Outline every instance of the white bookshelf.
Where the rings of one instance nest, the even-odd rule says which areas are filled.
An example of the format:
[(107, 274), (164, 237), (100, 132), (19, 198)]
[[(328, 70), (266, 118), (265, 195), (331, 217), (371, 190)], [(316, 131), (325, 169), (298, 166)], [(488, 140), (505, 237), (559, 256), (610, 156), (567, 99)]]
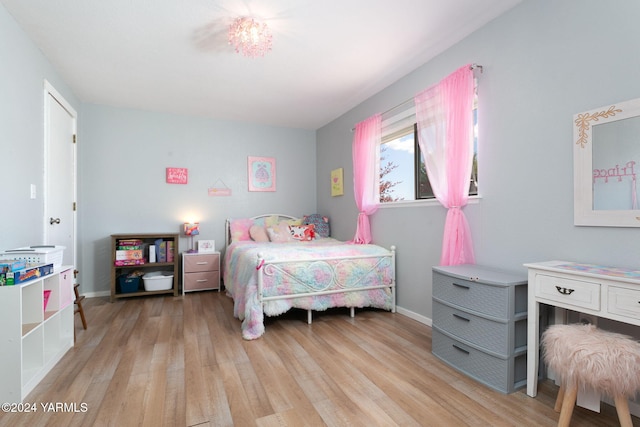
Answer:
[[(73, 282), (73, 266), (63, 266), (54, 270), (53, 274), (17, 285), (0, 287), (0, 361), (0, 402), (19, 403), (26, 397), (73, 345), (74, 311)], [(44, 290), (51, 290), (46, 310), (44, 310)]]

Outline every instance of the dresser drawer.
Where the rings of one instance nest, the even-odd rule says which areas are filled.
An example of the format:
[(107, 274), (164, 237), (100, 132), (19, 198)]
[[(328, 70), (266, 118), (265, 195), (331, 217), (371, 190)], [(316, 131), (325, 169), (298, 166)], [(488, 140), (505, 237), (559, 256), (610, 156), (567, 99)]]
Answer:
[(189, 255), (184, 257), (184, 272), (187, 273), (209, 271), (219, 271), (219, 254), (198, 254), (196, 255)]
[(220, 276), (219, 271), (211, 271), (209, 272), (204, 272), (188, 273), (184, 274), (184, 280), (183, 287), (185, 291), (196, 290), (215, 289), (219, 289), (220, 285)]
[(509, 287), (488, 285), (478, 282), (448, 276), (435, 271), (433, 273), (433, 297), (452, 304), (484, 314), (500, 318), (508, 319), (510, 314), (509, 311)]
[(517, 348), (526, 346), (527, 336), (527, 318), (514, 322), (513, 343), (510, 334), (511, 324), (507, 322), (498, 322), (468, 313), (433, 300), (433, 326), (459, 338), (483, 348), (490, 352), (500, 354), (506, 357), (514, 353)]
[(634, 319), (640, 319), (640, 289), (630, 289), (613, 286), (608, 286), (608, 312)]
[(517, 388), (526, 385), (526, 352), (515, 357), (504, 359), (492, 356), (456, 340), (444, 334), (435, 327), (432, 331), (432, 353), (457, 370), (490, 387), (503, 393), (511, 393)]
[(596, 282), (568, 279), (567, 278), (541, 274), (537, 274), (535, 282), (535, 294), (537, 298), (542, 298), (554, 302), (574, 307), (577, 309), (584, 308), (598, 311), (600, 308), (600, 292), (601, 284)]

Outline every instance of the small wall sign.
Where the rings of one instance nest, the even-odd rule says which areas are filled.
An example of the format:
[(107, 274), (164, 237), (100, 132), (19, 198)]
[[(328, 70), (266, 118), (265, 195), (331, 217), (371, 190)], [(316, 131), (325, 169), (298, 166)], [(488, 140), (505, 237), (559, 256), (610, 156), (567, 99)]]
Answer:
[(344, 194), (343, 179), (343, 168), (339, 168), (331, 171), (331, 196), (340, 196)]
[(188, 180), (188, 168), (181, 168), (167, 167), (166, 170), (166, 183), (173, 184), (187, 184)]

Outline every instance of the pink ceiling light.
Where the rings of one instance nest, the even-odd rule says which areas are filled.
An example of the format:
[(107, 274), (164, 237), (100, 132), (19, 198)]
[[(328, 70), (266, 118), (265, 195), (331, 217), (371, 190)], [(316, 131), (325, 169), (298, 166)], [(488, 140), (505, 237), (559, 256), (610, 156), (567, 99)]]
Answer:
[(256, 22), (253, 18), (241, 17), (235, 20), (230, 26), (228, 36), (229, 44), (233, 45), (236, 52), (241, 53), (246, 56), (251, 57), (263, 56), (272, 49), (272, 35), (270, 30), (266, 24)]

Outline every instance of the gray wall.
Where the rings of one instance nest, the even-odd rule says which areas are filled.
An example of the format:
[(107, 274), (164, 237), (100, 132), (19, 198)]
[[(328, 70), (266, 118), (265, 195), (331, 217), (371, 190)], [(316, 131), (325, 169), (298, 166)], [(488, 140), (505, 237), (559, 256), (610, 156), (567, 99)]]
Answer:
[[(20, 28), (4, 7), (0, 4), (0, 56), (3, 60), (0, 69), (0, 142), (2, 149), (0, 173), (5, 204), (0, 217), (0, 250), (40, 243), (44, 234), (43, 210), (44, 79), (48, 80), (78, 112), (78, 266), (83, 292), (89, 296), (109, 292), (110, 234), (132, 232), (179, 232), (181, 223), (189, 219), (201, 220), (201, 239), (215, 239), (219, 249), (224, 241), (224, 219), (272, 212), (298, 214), (315, 213), (315, 132), (122, 109), (80, 103), (45, 57)], [(266, 193), (247, 192), (247, 156), (276, 157), (278, 191)], [(186, 186), (165, 184), (165, 167), (186, 167), (189, 171), (189, 182)], [(232, 197), (209, 197), (207, 191), (220, 178), (232, 191)], [(36, 184), (38, 192), (36, 200), (30, 200), (30, 184)], [(182, 238), (179, 250), (189, 249), (189, 240)]]
[[(83, 104), (79, 135), (79, 168), (80, 280), (86, 293), (108, 291), (110, 276), (110, 234), (126, 233), (180, 232), (181, 224), (191, 219), (199, 221), (201, 234), (196, 239), (215, 239), (218, 251), (224, 246), (224, 222), (226, 218), (246, 217), (266, 213), (287, 213), (298, 215), (314, 213), (316, 205), (315, 192), (315, 132), (201, 118)], [(247, 156), (275, 157), (276, 161), (277, 192), (248, 192)], [(166, 184), (165, 167), (182, 167), (188, 169), (188, 185)], [(224, 183), (233, 191), (231, 197), (209, 197), (207, 188)], [(189, 249), (190, 239), (181, 237), (180, 251)]]
[[(640, 81), (637, 74), (640, 69), (640, 28), (637, 24), (640, 2), (629, 0), (613, 2), (594, 0), (528, 0), (492, 22), (412, 73), (317, 131), (318, 211), (332, 217), (332, 229), (339, 238), (349, 239), (354, 235), (357, 210), (353, 201), (351, 152), (352, 130), (355, 123), (397, 105), (466, 63), (474, 62), (484, 66), (484, 73), (479, 75), (479, 164), (481, 202), (464, 208), (474, 236), (477, 262), (525, 274), (523, 263), (555, 259), (600, 263), (639, 268), (640, 229), (579, 227), (573, 225), (572, 115), (576, 113), (617, 102), (640, 97)], [(398, 304), (405, 310), (428, 321), (431, 317), (431, 268), (439, 262), (445, 211), (439, 205), (380, 209), (371, 219), (375, 242), (386, 246), (394, 243), (398, 248)], [(328, 185), (330, 170), (345, 167), (345, 196), (331, 198)]]
[[(42, 154), (44, 147), (44, 79), (48, 80), (65, 99), (77, 110), (80, 103), (38, 49), (24, 33), (2, 5), (0, 5), (0, 56), (2, 64), (0, 68), (0, 180), (2, 187), (2, 211), (0, 215), (0, 250), (42, 243), (44, 232), (43, 211), (44, 158)], [(36, 199), (30, 199), (30, 184), (36, 184), (37, 195)]]

